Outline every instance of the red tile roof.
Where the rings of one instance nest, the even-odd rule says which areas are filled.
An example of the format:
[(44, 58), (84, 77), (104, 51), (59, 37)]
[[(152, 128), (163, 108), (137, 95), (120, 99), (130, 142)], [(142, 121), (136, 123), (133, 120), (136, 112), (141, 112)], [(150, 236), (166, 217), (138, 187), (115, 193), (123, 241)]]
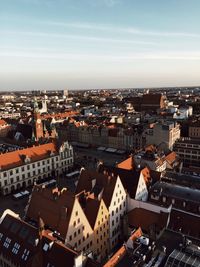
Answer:
[(53, 143), (47, 143), (49, 144), (45, 144), (28, 148), (14, 151), (3, 154), (0, 155), (0, 168), (1, 170), (5, 170), (17, 167), (23, 165), (24, 165), (24, 160), (25, 156), (29, 157), (31, 160), (31, 162), (38, 161), (46, 158), (49, 157), (49, 156), (51, 152), (56, 153), (57, 151), (56, 145)]

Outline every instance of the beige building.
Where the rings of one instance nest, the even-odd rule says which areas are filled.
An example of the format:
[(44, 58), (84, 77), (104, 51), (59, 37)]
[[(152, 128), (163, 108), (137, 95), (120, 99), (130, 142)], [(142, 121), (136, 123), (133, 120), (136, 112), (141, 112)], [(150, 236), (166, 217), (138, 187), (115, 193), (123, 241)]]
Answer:
[(95, 259), (96, 260), (100, 262), (108, 256), (109, 252), (109, 213), (107, 208), (103, 200), (104, 199), (99, 199), (94, 197), (94, 194), (85, 193), (85, 191), (79, 194), (79, 200), (81, 204), (85, 214), (88, 220), (93, 231), (93, 244), (92, 249), (93, 255)]
[(59, 236), (63, 239), (65, 244), (70, 246), (79, 251), (83, 251), (87, 254), (93, 251), (93, 231), (83, 210), (79, 201), (79, 197), (75, 195), (66, 189), (61, 190), (55, 189), (44, 188), (40, 186), (35, 186), (32, 193), (29, 203), (26, 209), (26, 217), (28, 221), (31, 220), (37, 222), (38, 218), (38, 213), (43, 220), (46, 226), (50, 227), (52, 230), (56, 231)]
[(152, 127), (147, 130), (146, 139), (146, 145), (155, 145), (157, 146), (161, 144), (164, 144), (166, 148), (172, 150), (173, 148), (173, 146), (176, 140), (180, 138), (180, 126), (178, 123), (172, 122), (164, 122), (162, 123), (155, 123)]
[(127, 207), (127, 203), (126, 192), (123, 186), (119, 176), (115, 175), (111, 175), (104, 173), (95, 172), (86, 170), (82, 170), (77, 186), (76, 192), (79, 193), (83, 191), (94, 193), (94, 196), (99, 199), (103, 199), (104, 202), (109, 212), (109, 245), (111, 250), (116, 247), (119, 241), (123, 240), (123, 225), (122, 221), (123, 217), (126, 213)]

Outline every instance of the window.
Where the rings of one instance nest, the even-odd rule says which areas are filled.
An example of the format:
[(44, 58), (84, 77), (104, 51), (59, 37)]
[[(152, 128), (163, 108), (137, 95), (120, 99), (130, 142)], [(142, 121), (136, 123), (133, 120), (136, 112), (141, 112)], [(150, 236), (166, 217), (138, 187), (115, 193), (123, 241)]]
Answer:
[(8, 248), (10, 244), (11, 240), (11, 239), (7, 237), (4, 243), (4, 247)]
[(30, 165), (27, 165), (27, 170), (30, 170)]
[(13, 253), (16, 254), (18, 253), (20, 246), (18, 243), (15, 243), (12, 250)]
[(78, 229), (78, 234), (80, 234), (80, 229)]
[(78, 223), (80, 223), (80, 218), (78, 218)]
[(78, 216), (78, 211), (76, 211), (75, 216)]
[(17, 167), (16, 172), (17, 173), (19, 173), (19, 169)]
[(4, 175), (5, 178), (7, 175), (7, 173), (5, 171), (3, 175)]
[(72, 235), (70, 235), (69, 238), (70, 242), (72, 239)]
[(11, 169), (10, 174), (11, 175), (13, 175), (13, 171)]
[(75, 228), (76, 226), (76, 222), (75, 220), (73, 225), (74, 225)]
[(74, 237), (76, 237), (77, 233), (75, 231), (74, 233)]
[(22, 258), (25, 262), (27, 260), (28, 256), (30, 253), (30, 251), (26, 249), (25, 249), (22, 256)]
[(0, 241), (2, 239), (3, 235), (4, 234), (0, 233)]
[(114, 216), (114, 211), (112, 211), (112, 216)]

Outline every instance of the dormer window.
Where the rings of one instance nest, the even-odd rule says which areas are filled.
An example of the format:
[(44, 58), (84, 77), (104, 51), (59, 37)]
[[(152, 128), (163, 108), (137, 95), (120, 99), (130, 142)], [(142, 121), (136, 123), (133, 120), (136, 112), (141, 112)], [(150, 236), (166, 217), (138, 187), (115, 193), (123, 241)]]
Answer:
[(24, 161), (26, 163), (30, 163), (31, 160), (27, 155)]

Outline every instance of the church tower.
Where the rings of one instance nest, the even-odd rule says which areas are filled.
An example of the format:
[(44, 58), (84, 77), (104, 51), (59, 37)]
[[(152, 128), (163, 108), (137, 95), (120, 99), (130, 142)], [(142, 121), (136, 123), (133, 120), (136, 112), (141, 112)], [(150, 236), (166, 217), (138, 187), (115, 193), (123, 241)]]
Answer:
[(37, 142), (40, 138), (44, 137), (43, 136), (43, 123), (42, 123), (40, 114), (37, 101), (36, 100), (35, 98), (34, 105), (34, 126), (35, 138)]

